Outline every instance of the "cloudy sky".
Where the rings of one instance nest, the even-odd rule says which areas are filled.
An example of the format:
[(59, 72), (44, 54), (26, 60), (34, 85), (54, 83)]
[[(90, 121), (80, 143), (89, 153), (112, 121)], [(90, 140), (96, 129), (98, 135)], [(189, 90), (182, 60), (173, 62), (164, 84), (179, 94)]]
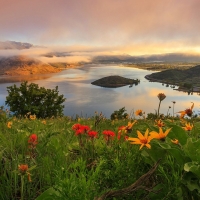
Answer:
[(66, 48), (78, 51), (81, 49), (82, 51), (105, 52), (113, 54), (120, 54), (141, 55), (178, 52), (191, 53), (200, 53), (200, 1), (198, 0), (16, 0), (0, 0), (0, 41), (12, 40), (23, 42), (28, 42), (37, 45), (55, 48)]

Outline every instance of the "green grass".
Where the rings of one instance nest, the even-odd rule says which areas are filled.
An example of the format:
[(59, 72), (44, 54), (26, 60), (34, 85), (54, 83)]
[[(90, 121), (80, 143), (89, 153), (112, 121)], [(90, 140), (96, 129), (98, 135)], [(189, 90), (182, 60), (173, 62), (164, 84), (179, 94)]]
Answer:
[[(139, 179), (143, 174), (147, 173), (159, 158), (162, 158), (160, 165), (154, 174), (148, 182), (143, 183), (143, 187), (148, 188), (161, 189), (157, 194), (141, 189), (124, 196), (120, 196), (110, 199), (122, 199), (126, 200), (139, 199), (197, 199), (200, 191), (199, 179), (200, 173), (198, 170), (200, 165), (200, 161), (198, 157), (200, 150), (199, 139), (200, 123), (198, 118), (187, 120), (194, 124), (193, 131), (187, 132), (180, 127), (185, 124), (177, 118), (172, 122), (166, 117), (162, 121), (166, 123), (164, 130), (173, 127), (165, 141), (151, 140), (151, 149), (144, 147), (139, 151), (140, 145), (134, 145), (127, 141), (122, 136), (120, 140), (117, 139), (118, 127), (127, 125), (129, 121), (133, 122), (135, 117), (131, 119), (113, 120), (102, 118), (96, 124), (97, 115), (89, 119), (81, 118), (72, 119), (68, 117), (45, 119), (46, 124), (43, 124), (41, 119), (30, 120), (29, 118), (18, 119), (13, 117), (6, 117), (3, 111), (0, 116), (0, 199), (4, 200), (13, 199), (39, 200), (44, 199), (52, 199), (92, 200), (111, 190), (118, 190), (129, 186)], [(139, 130), (143, 135), (147, 128), (151, 131), (158, 131), (158, 127), (155, 126), (154, 120), (150, 119), (137, 118), (137, 122), (127, 134), (130, 137), (137, 137), (137, 130)], [(80, 146), (80, 136), (76, 136), (72, 126), (78, 123), (82, 125), (87, 125), (93, 130), (98, 132), (98, 136), (92, 140), (85, 134), (81, 135), (82, 144)], [(30, 149), (28, 142), (30, 135), (34, 133), (38, 135), (38, 141), (34, 149)], [(102, 133), (105, 130), (111, 130), (117, 134), (108, 144), (105, 139)], [(28, 173), (21, 173), (17, 166), (22, 164), (27, 164), (29, 168), (32, 181), (28, 182)], [(170, 141), (176, 137), (181, 143), (177, 146)], [(13, 122), (11, 128), (6, 127), (9, 121)], [(191, 149), (192, 148), (198, 150), (192, 154)]]

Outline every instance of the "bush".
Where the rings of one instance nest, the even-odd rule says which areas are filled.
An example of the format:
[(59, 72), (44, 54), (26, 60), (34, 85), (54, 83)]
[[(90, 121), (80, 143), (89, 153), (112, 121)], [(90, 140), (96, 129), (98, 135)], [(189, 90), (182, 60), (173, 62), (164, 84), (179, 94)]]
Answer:
[(60, 105), (65, 101), (64, 95), (59, 95), (58, 87), (57, 85), (55, 89), (45, 89), (44, 87), (40, 87), (36, 84), (32, 83), (30, 84), (29, 85), (27, 81), (25, 81), (21, 83), (20, 87), (18, 87), (14, 84), (13, 86), (7, 87), (8, 95), (5, 102), (10, 108), (10, 111), (14, 113), (14, 115), (18, 116), (22, 115), (23, 116), (30, 112), (31, 114), (35, 114), (37, 117), (42, 118), (50, 117), (55, 116), (55, 117), (63, 115), (63, 111), (64, 105)]
[(126, 111), (124, 106), (123, 108), (122, 108), (118, 110), (113, 112), (110, 117), (112, 121), (113, 120), (118, 119), (123, 119), (127, 118), (128, 114), (124, 112)]

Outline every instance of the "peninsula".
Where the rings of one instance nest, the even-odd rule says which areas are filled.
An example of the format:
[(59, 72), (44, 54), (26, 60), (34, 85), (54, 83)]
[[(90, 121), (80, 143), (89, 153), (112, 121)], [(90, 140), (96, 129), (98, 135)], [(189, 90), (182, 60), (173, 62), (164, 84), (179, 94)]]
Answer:
[(173, 69), (165, 70), (160, 72), (156, 72), (145, 76), (145, 78), (152, 82), (157, 82), (169, 84), (179, 86), (179, 88), (178, 90), (189, 92), (200, 92), (200, 65), (197, 65), (197, 66), (189, 68), (189, 69), (182, 70), (180, 69)]

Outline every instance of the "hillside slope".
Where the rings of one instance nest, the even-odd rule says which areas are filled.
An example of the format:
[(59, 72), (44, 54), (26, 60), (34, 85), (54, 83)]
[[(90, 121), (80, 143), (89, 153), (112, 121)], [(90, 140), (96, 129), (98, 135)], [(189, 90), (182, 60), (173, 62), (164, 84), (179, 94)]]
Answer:
[(36, 59), (31, 58), (24, 56), (16, 56), (12, 57), (4, 58), (0, 59), (0, 75), (8, 75), (12, 76), (21, 75), (43, 74), (48, 73), (53, 73), (61, 71), (60, 69), (54, 67), (49, 64), (44, 63)]

